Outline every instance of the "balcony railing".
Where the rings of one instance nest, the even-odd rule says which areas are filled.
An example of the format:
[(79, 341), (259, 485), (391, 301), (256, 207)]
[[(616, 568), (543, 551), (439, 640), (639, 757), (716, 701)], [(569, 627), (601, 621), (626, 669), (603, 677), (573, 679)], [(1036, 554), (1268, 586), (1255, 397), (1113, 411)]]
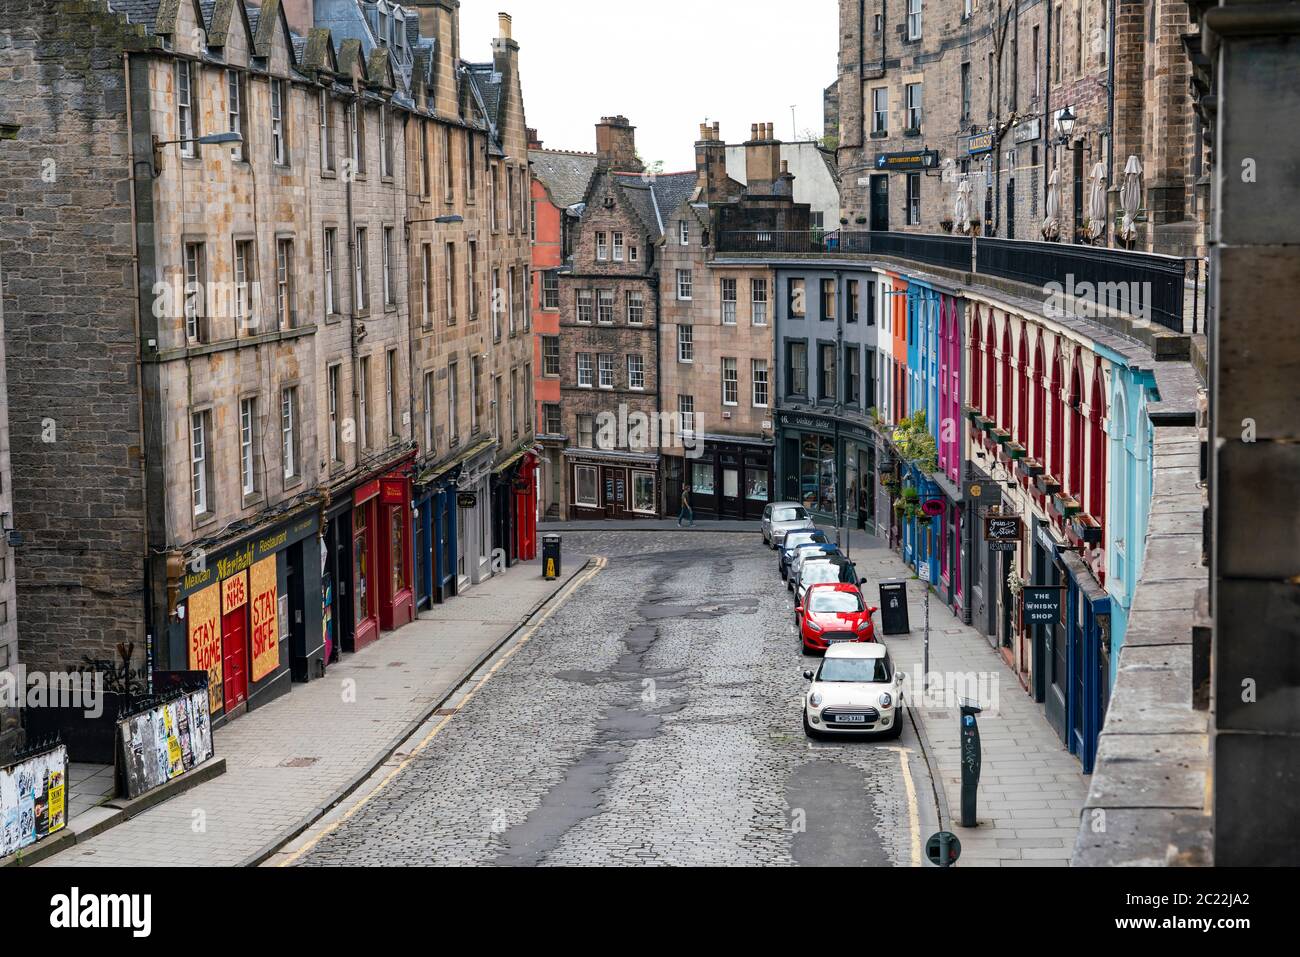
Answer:
[[(1046, 303), (1058, 292), (1063, 298), (1054, 301), (1063, 308), (1076, 309), (1081, 302), (1145, 318), (1171, 331), (1196, 333), (1204, 330), (1204, 280), (1199, 260), (1100, 247), (979, 237), (975, 242), (975, 274), (1017, 281), (1042, 288)], [(972, 239), (961, 236), (857, 230), (821, 231), (750, 230), (722, 232), (718, 238), (718, 252), (809, 255), (864, 254), (893, 257), (965, 272), (972, 271)]]

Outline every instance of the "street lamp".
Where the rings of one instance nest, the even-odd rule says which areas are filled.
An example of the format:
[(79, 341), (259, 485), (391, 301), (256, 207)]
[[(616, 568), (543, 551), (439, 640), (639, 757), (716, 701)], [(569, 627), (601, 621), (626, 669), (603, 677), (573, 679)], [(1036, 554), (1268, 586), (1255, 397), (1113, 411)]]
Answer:
[(1071, 136), (1077, 119), (1068, 104), (1063, 111), (1057, 116), (1056, 124), (1064, 139), (1068, 140)]
[(411, 220), (407, 219), (404, 223), (406, 238), (409, 241), (412, 226), (417, 224), (432, 223), (443, 225), (452, 224), (459, 224), (464, 222), (464, 217), (459, 214), (448, 214), (430, 218)]
[(156, 178), (161, 172), (162, 147), (171, 145), (195, 143), (201, 145), (242, 144), (244, 140), (241, 133), (233, 131), (210, 134), (195, 138), (185, 138), (166, 141), (161, 141), (155, 135), (152, 140), (153, 160), (153, 174)]

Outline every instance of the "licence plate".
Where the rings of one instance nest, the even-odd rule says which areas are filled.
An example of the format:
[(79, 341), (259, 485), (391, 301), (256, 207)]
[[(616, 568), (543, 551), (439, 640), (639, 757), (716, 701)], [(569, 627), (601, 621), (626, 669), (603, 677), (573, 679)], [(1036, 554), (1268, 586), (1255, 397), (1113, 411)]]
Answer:
[(865, 723), (866, 720), (865, 715), (838, 715), (836, 718), (837, 723)]

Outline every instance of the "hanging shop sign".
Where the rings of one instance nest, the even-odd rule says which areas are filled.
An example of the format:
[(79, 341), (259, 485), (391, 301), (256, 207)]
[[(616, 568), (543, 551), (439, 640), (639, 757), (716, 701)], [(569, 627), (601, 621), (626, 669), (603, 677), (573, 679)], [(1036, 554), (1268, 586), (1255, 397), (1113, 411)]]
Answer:
[(1052, 624), (1060, 619), (1064, 588), (1060, 586), (1035, 586), (1025, 585), (1022, 592), (1025, 625)]
[(63, 829), (66, 824), (68, 759), (66, 746), (61, 744), (42, 752), (27, 756), (15, 763), (0, 768), (0, 857), (8, 856)]
[(905, 171), (939, 168), (939, 151), (922, 149), (902, 152), (881, 153), (877, 154), (875, 166), (877, 170)]
[(117, 721), (122, 771), (128, 798), (135, 798), (200, 765), (214, 755), (207, 692), (200, 690), (183, 693), (171, 700)]
[(473, 509), (477, 507), (477, 493), (473, 492), (461, 492), (457, 494), (457, 504), (460, 509)]
[(994, 133), (991, 131), (984, 132), (970, 135), (967, 139), (967, 154), (972, 156), (992, 151), (994, 147)]
[(984, 537), (991, 551), (998, 552), (1014, 552), (1020, 544), (1022, 532), (1022, 525), (1020, 517), (1016, 516), (1008, 517), (986, 516), (984, 520)]
[(1041, 118), (1037, 117), (1023, 122), (1014, 127), (1013, 135), (1013, 139), (1016, 144), (1033, 141), (1040, 138), (1040, 130)]
[(925, 502), (921, 507), (923, 513), (928, 516), (933, 517), (937, 517), (943, 514), (945, 505), (943, 499), (932, 499)]

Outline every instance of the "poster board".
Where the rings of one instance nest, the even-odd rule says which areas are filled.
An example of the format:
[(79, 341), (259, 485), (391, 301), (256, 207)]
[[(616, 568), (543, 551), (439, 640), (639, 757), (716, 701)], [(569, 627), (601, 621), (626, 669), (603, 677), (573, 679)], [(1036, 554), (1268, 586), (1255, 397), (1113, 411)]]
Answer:
[(60, 744), (49, 750), (27, 757), (16, 763), (0, 768), (0, 858), (12, 854), (61, 830), (66, 826), (67, 810), (67, 768), (68, 762), (66, 746)]
[(208, 693), (200, 688), (118, 721), (118, 731), (123, 785), (127, 798), (135, 798), (200, 765), (214, 755)]

